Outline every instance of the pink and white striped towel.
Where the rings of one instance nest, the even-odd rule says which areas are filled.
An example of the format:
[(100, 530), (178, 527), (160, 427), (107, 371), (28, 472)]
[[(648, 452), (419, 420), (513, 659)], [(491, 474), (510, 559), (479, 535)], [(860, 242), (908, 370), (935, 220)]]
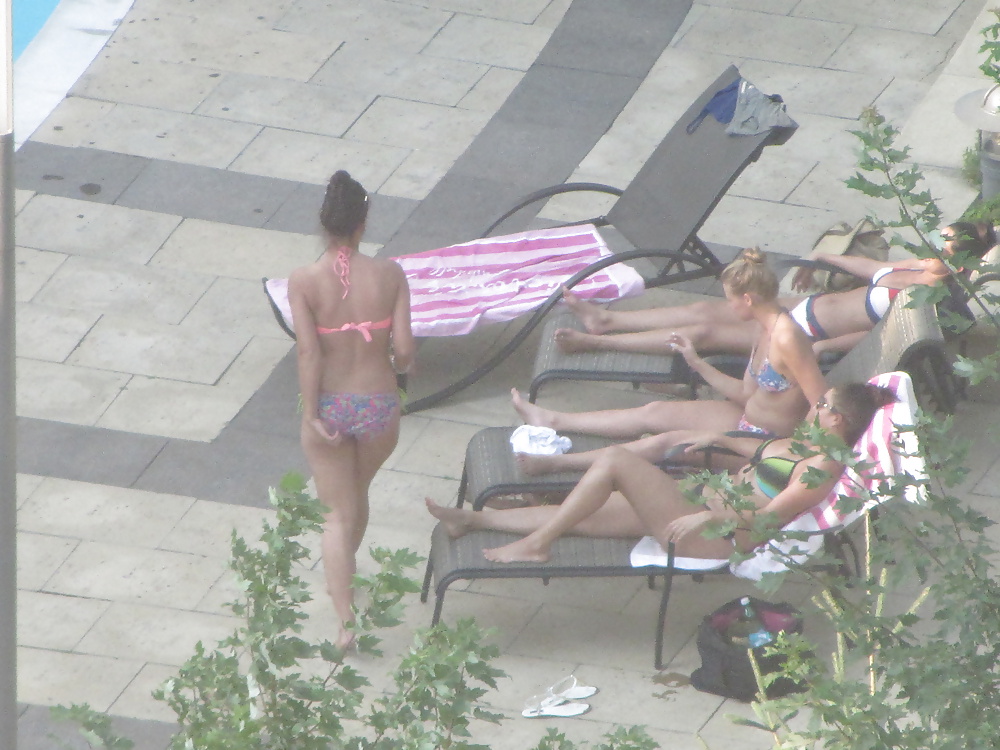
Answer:
[[(574, 274), (611, 253), (595, 226), (588, 224), (532, 231), (490, 238), (394, 258), (402, 267), (410, 285), (413, 333), (417, 336), (449, 336), (469, 333), (481, 322), (505, 322), (536, 308)], [(625, 264), (615, 264), (581, 281), (573, 290), (578, 296), (600, 303), (639, 294), (645, 289), (642, 279), (635, 270)], [(268, 295), (291, 329), (291, 314), (287, 301), (287, 279), (271, 279), (266, 282)]]

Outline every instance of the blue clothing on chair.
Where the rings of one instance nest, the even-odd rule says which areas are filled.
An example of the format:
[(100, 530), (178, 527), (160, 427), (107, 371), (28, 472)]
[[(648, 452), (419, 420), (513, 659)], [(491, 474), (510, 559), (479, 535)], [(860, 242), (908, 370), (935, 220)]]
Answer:
[(742, 79), (738, 79), (732, 83), (714, 94), (712, 98), (694, 120), (688, 125), (685, 131), (689, 134), (694, 132), (708, 114), (712, 114), (715, 119), (722, 124), (730, 123), (734, 114), (737, 102), (739, 85)]

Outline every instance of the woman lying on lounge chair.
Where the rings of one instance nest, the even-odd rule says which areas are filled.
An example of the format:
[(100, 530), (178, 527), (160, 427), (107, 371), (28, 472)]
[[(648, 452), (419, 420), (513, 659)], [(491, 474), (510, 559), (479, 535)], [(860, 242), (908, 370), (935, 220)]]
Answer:
[[(806, 448), (793, 451), (791, 438), (764, 440), (703, 434), (692, 442), (689, 452), (712, 444), (730, 448), (751, 459), (733, 479), (739, 485), (749, 486), (756, 511), (738, 511), (726, 505), (720, 497), (707, 496), (705, 505), (692, 504), (683, 495), (677, 481), (649, 462), (627, 450), (617, 447), (604, 451), (561, 505), (478, 511), (441, 507), (428, 498), (426, 502), (429, 512), (443, 523), (450, 536), (457, 537), (474, 530), (494, 530), (525, 534), (524, 538), (500, 548), (483, 550), (486, 558), (496, 562), (547, 561), (553, 541), (565, 534), (606, 537), (654, 536), (664, 549), (673, 541), (678, 556), (727, 559), (735, 548), (747, 552), (759, 542), (751, 538), (748, 514), (768, 514), (770, 526), (780, 527), (825, 499), (841, 476), (845, 465), (821, 454), (809, 439), (801, 441)], [(818, 423), (820, 429), (852, 446), (865, 431), (878, 409), (896, 400), (892, 390), (867, 384), (851, 384), (830, 389), (809, 413), (808, 421)], [(706, 538), (700, 533), (708, 523), (736, 521), (734, 534), (721, 538)], [(816, 471), (823, 472), (827, 478), (818, 483)]]
[[(705, 301), (681, 306), (624, 311), (612, 311), (585, 301), (566, 291), (564, 299), (587, 330), (559, 329), (555, 335), (560, 348), (568, 352), (608, 350), (640, 353), (671, 353), (669, 337), (673, 332), (683, 334), (701, 351), (749, 353), (757, 336), (753, 323), (738, 319), (730, 306), (721, 301)], [(868, 286), (848, 291), (780, 299), (779, 304), (789, 309), (792, 318), (812, 340), (815, 353), (848, 351), (883, 317), (897, 291), (914, 285), (937, 285), (949, 276), (947, 267), (935, 257), (885, 263), (864, 258), (835, 255), (818, 255), (814, 259), (836, 266), (851, 274), (871, 280)], [(992, 227), (957, 221), (941, 231), (945, 242), (942, 253), (947, 257), (959, 254), (980, 259), (997, 241)], [(812, 280), (812, 270), (803, 268), (795, 276), (794, 289), (808, 289)]]
[[(727, 376), (700, 357), (689, 339), (679, 332), (669, 337), (672, 350), (683, 355), (688, 365), (726, 400), (657, 401), (638, 408), (574, 413), (548, 410), (525, 401), (516, 390), (512, 391), (513, 404), (525, 423), (563, 431), (580, 432), (633, 441), (625, 446), (651, 461), (660, 461), (668, 449), (687, 440), (690, 427), (720, 432), (736, 430), (755, 433), (763, 437), (789, 436), (815, 401), (827, 390), (807, 337), (776, 300), (779, 283), (758, 249), (748, 249), (727, 266), (720, 277), (734, 318), (756, 325), (757, 339), (743, 379)], [(519, 455), (517, 461), (528, 475), (588, 467), (600, 451), (545, 456)]]

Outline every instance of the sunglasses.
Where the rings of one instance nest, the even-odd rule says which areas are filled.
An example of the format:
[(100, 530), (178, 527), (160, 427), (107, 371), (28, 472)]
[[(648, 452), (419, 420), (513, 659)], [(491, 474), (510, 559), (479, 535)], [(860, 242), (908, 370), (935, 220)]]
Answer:
[(818, 401), (815, 405), (816, 409), (827, 408), (832, 414), (838, 414), (842, 413), (825, 398)]

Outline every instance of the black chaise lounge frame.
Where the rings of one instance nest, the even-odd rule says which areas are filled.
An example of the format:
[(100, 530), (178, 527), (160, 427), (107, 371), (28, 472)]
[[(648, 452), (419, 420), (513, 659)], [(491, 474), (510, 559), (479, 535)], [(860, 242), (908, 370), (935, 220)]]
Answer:
[[(651, 586), (656, 575), (665, 579), (656, 627), (654, 664), (661, 668), (665, 618), (674, 573), (698, 576), (706, 571), (674, 569), (671, 549), (668, 566), (634, 568), (630, 562), (630, 552), (637, 539), (612, 539), (568, 536), (558, 539), (552, 549), (552, 557), (548, 563), (495, 564), (483, 558), (482, 549), (501, 546), (517, 539), (517, 535), (502, 532), (478, 531), (451, 540), (439, 523), (434, 530), (420, 600), (426, 601), (434, 582), (435, 604), (432, 623), (439, 621), (447, 588), (456, 580), (495, 578), (540, 578), (545, 582), (554, 577), (618, 577), (647, 576)], [(910, 373), (915, 382), (925, 377), (932, 397), (939, 398), (937, 378), (946, 362), (944, 338), (933, 306), (910, 306), (911, 290), (902, 290), (885, 318), (828, 373), (829, 384), (865, 381), (878, 374), (900, 370)], [(519, 492), (568, 489), (576, 482), (571, 474), (543, 477), (526, 477), (519, 473), (506, 440), (510, 428), (488, 428), (474, 436), (468, 448), (458, 505), (467, 500), (478, 509), (494, 496)], [(829, 536), (836, 550), (851, 551), (857, 569), (857, 555), (848, 539)], [(579, 447), (584, 450), (593, 445), (587, 442)]]
[[(488, 236), (503, 225), (504, 220), (539, 202), (564, 193), (592, 191), (615, 195), (618, 199), (606, 215), (568, 223), (573, 224), (592, 223), (599, 227), (613, 226), (634, 248), (598, 261), (571, 277), (564, 285), (571, 288), (594, 273), (618, 262), (641, 261), (652, 263), (653, 271), (643, 278), (647, 288), (717, 276), (725, 265), (697, 234), (723, 196), (747, 166), (758, 159), (765, 146), (783, 144), (794, 132), (794, 128), (774, 128), (755, 136), (730, 136), (725, 133), (726, 126), (707, 115), (691, 133), (687, 129), (716, 93), (741, 77), (737, 68), (731, 65), (697, 98), (674, 125), (625, 189), (594, 183), (567, 183), (542, 189), (525, 197), (495, 220), (481, 236)], [(470, 374), (435, 393), (407, 404), (408, 414), (436, 404), (479, 380), (504, 360), (522, 343), (561, 299), (561, 291), (556, 291), (534, 312), (520, 330), (506, 344)]]

